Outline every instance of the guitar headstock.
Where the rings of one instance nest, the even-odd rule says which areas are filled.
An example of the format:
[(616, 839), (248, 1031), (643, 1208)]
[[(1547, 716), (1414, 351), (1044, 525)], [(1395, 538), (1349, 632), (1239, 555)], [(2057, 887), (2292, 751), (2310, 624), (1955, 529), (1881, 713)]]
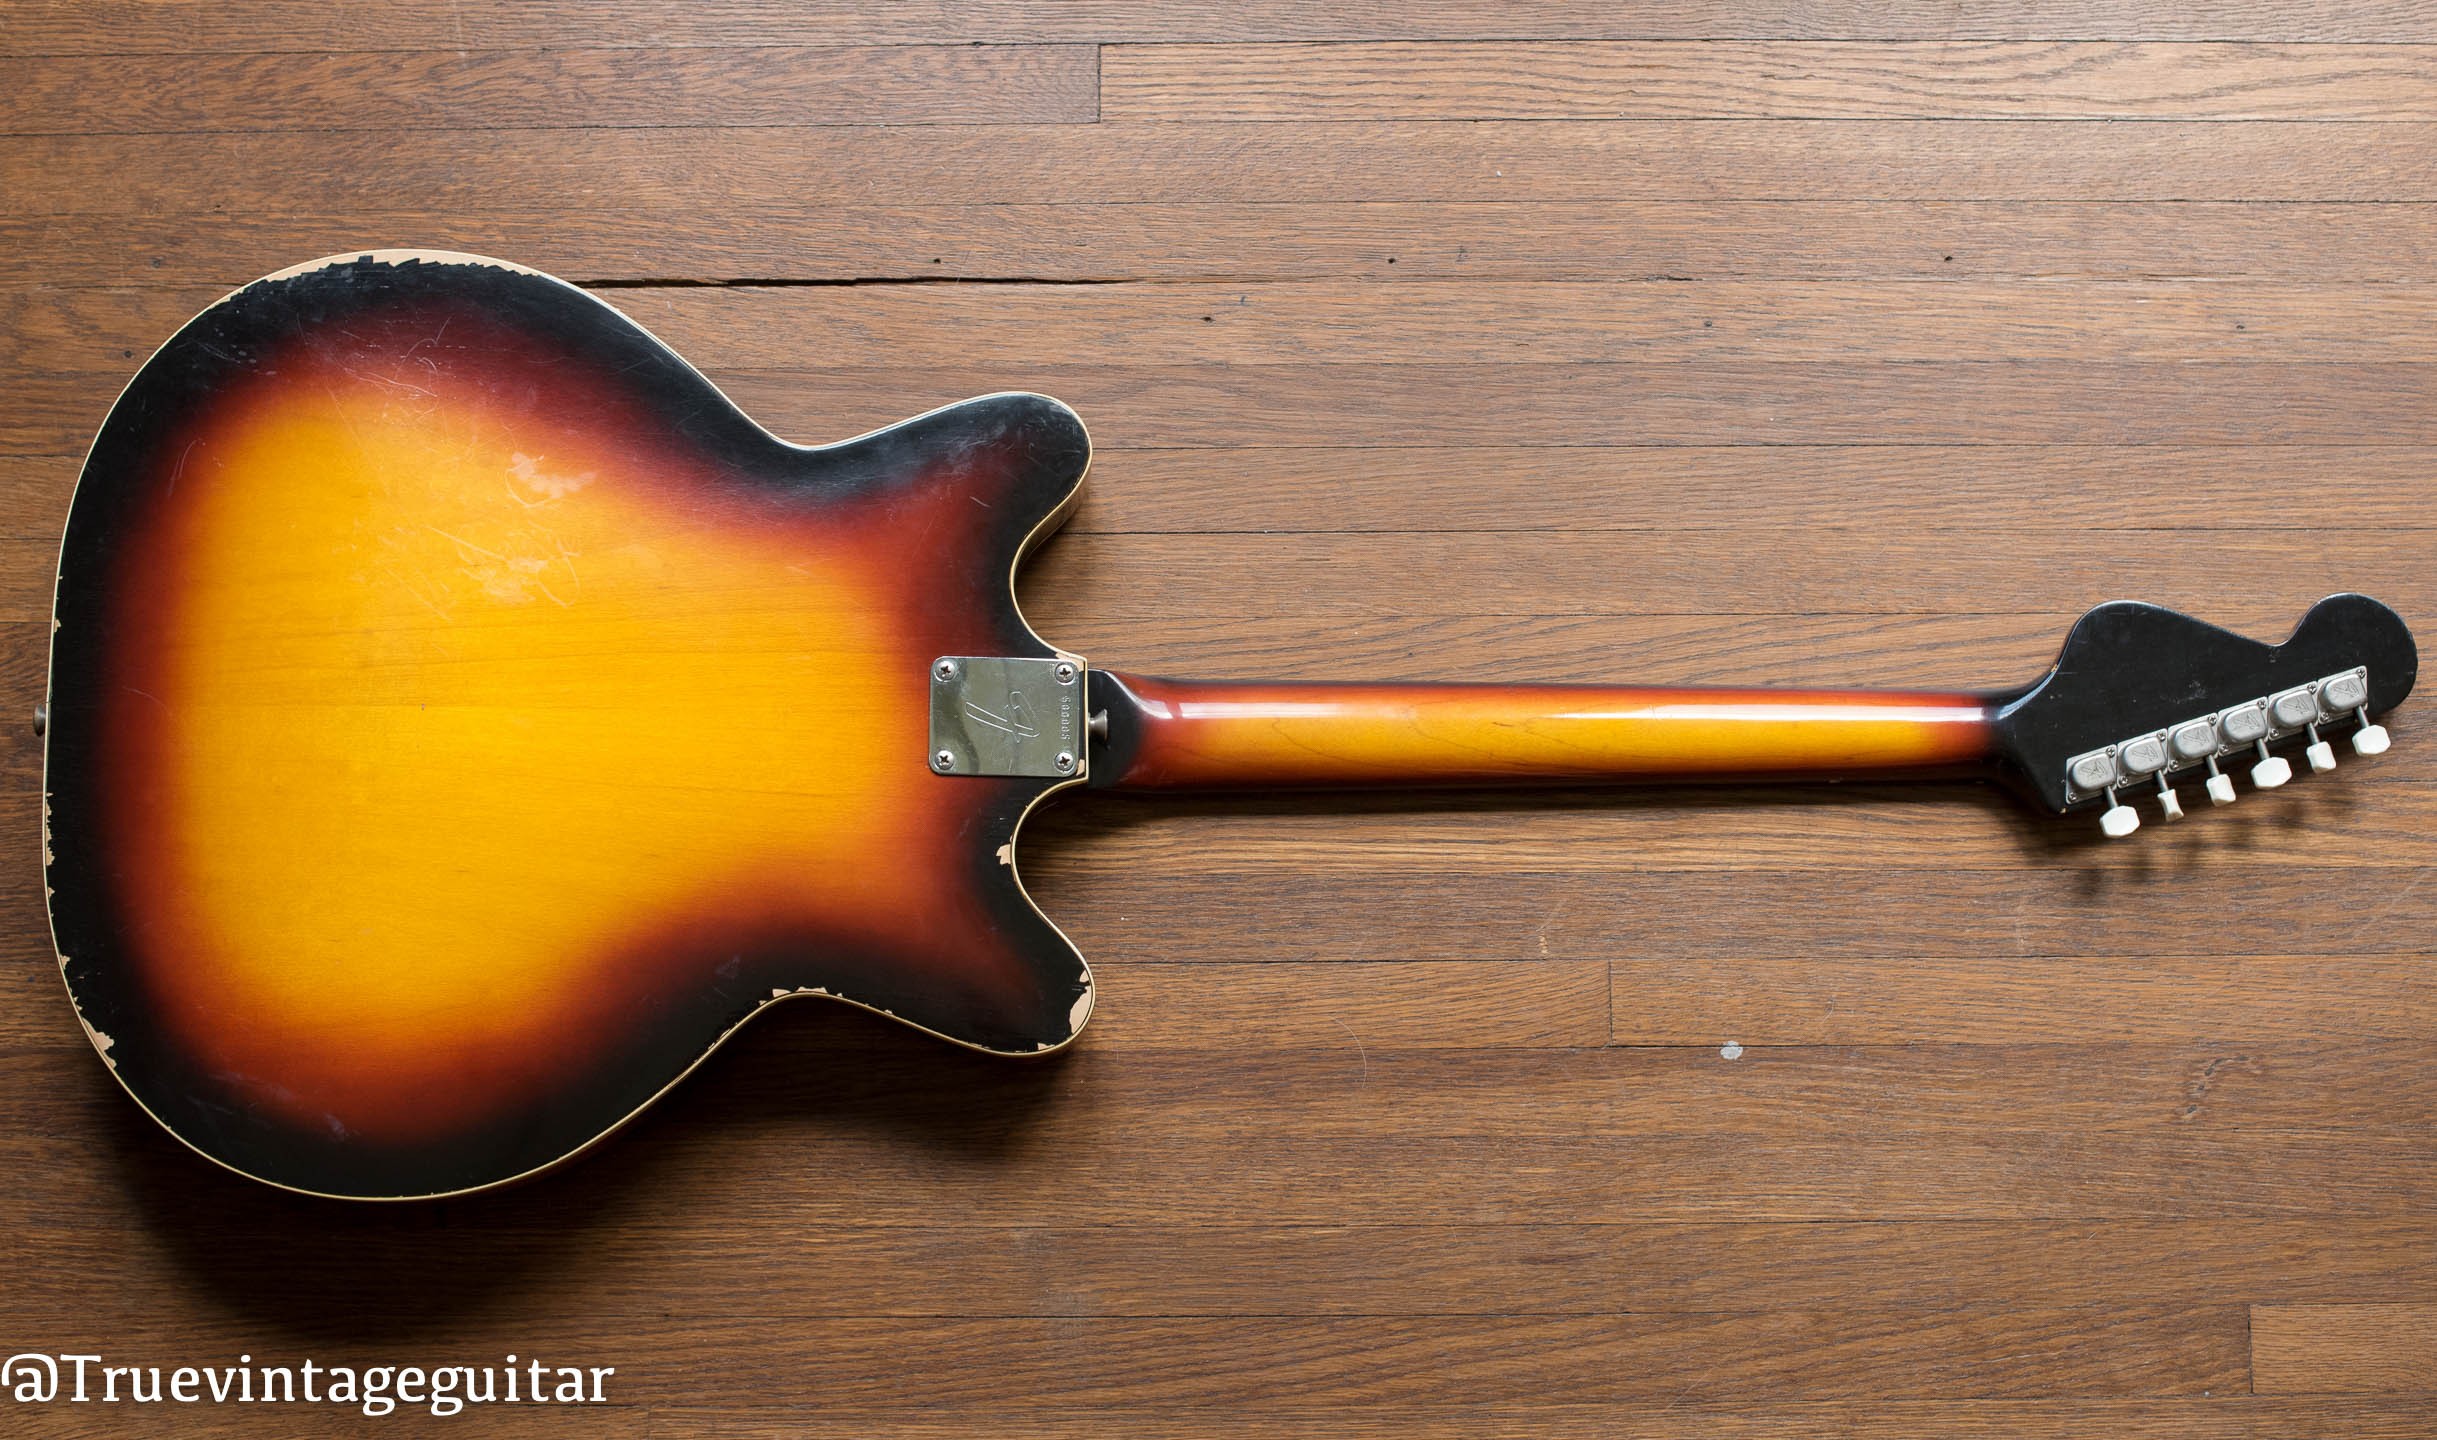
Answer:
[(2384, 752), (2389, 736), (2376, 719), (2408, 695), (2416, 678), (2417, 650), (2407, 627), (2391, 609), (2363, 595), (2337, 594), (2317, 603), (2282, 644), (2267, 645), (2151, 604), (2116, 601), (2093, 610), (2075, 624), (2051, 673), (2001, 704), (1995, 721), (1997, 751), (2011, 781), (2057, 813), (2099, 807), (2104, 833), (2121, 838), (2140, 827), (2134, 800), (2154, 800), (2167, 820), (2182, 818), (2177, 786), (2200, 782), (2213, 804), (2233, 804), (2237, 773), (2259, 789), (2274, 789), (2291, 779), (2294, 763), (2283, 752), (2299, 751), (2314, 772), (2335, 769), (2337, 740), (2364, 757)]

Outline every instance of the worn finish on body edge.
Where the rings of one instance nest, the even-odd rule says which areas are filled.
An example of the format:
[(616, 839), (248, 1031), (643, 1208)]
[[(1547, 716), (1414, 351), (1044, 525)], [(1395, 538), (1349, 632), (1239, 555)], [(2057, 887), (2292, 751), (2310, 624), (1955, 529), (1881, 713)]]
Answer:
[(1071, 1039), (1090, 1008), (1085, 964), (1021, 893), (1009, 848), (1024, 812), (1058, 780), (936, 780), (924, 767), (926, 666), (943, 652), (1051, 657), (1014, 608), (1011, 566), (1077, 493), (1089, 447), (1073, 412), (1037, 394), (991, 395), (821, 450), (776, 441), (650, 335), (584, 292), (532, 272), (468, 257), (377, 256), (327, 262), (249, 286), (195, 320), (143, 367), (92, 449), (64, 541), (47, 742), (49, 877), (56, 942), (78, 1011), (122, 1081), (158, 1120), (216, 1160), (285, 1187), (357, 1197), (439, 1193), (498, 1182), (558, 1160), (621, 1122), (773, 998), (817, 990), (994, 1052), (1038, 1053)]

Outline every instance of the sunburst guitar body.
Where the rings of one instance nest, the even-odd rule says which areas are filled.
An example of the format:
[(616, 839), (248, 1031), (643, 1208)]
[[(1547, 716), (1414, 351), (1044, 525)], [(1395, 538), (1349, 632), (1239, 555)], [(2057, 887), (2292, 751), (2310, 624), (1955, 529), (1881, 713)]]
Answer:
[(1054, 657), (1014, 608), (1011, 567), (1075, 497), (1089, 451), (1075, 414), (1036, 394), (992, 395), (818, 451), (776, 441), (652, 337), (576, 288), (502, 264), (388, 257), (312, 267), (247, 288), (195, 320), (146, 366), (109, 415), (81, 482), (61, 561), (47, 753), (49, 874), (57, 945), (79, 1013), (112, 1068), (157, 1120), (216, 1159), (282, 1186), (345, 1195), (438, 1194), (513, 1178), (577, 1149), (645, 1104), (753, 1011), (781, 996), (831, 994), (982, 1049), (1032, 1055), (1067, 1043), (1091, 1009), (1086, 965), (1022, 892), (1010, 849), (1021, 817), (1058, 779), (941, 778), (925, 766), (930, 664), (941, 655)]
[(1015, 607), (1012, 570), (1076, 500), (1090, 451), (1075, 413), (1039, 394), (992, 394), (818, 449), (774, 439), (653, 337), (586, 291), (478, 257), (384, 252), (314, 263), (248, 286), (201, 314), (140, 369), (99, 432), (72, 507), (60, 561), (46, 734), (46, 867), (59, 961), (76, 1012), (112, 1073), (156, 1120), (200, 1153), (296, 1191), (366, 1199), (441, 1195), (512, 1181), (581, 1151), (654, 1099), (762, 1007), (825, 995), (992, 1053), (1037, 1056), (1073, 1041), (1093, 1007), (1088, 968), (1022, 889), (1014, 846), (1027, 811), (1059, 788), (1504, 784), (1672, 779), (1986, 776), (2048, 810), (2104, 809), (2110, 835), (2137, 825), (2132, 801), (2179, 816), (2178, 783), (2281, 785), (2295, 752), (2326, 769), (2335, 739), (2374, 755), (2417, 667), (2411, 637), (2391, 611), (2358, 595), (2324, 600), (2282, 645), (2264, 645), (2143, 604), (2105, 605), (2082, 621), (2050, 676), (2006, 694), (1536, 686), (1186, 684), (1096, 670), (1036, 637)]

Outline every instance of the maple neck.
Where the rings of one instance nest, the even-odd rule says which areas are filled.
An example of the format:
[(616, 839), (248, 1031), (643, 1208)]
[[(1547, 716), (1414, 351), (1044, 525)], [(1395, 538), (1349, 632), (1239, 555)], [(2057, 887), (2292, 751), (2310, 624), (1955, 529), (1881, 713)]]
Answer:
[(1722, 779), (1812, 780), (1864, 776), (1926, 777), (1982, 773), (1993, 752), (1996, 697), (1958, 692), (1788, 690), (1492, 684), (1293, 684), (1174, 681), (1095, 670), (1091, 708), (1107, 714), (1105, 743), (1092, 756), (1092, 785), (1128, 789), (1415, 787)]

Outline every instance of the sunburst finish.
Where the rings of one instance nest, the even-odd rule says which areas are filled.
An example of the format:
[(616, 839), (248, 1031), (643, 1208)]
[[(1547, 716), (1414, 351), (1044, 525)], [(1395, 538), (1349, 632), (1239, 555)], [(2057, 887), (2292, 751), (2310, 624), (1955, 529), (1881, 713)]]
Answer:
[(548, 1163), (618, 1123), (759, 1006), (799, 992), (838, 995), (984, 1049), (1033, 1054), (1071, 1039), (1090, 1007), (1084, 964), (1020, 893), (1008, 845), (1046, 782), (934, 777), (924, 765), (928, 662), (945, 653), (1051, 655), (1015, 613), (1008, 578), (1020, 551), (1076, 493), (1089, 452), (1072, 412), (1038, 395), (989, 396), (826, 450), (776, 442), (649, 336), (585, 293), (533, 273), (468, 259), (377, 257), (314, 267), (250, 287), (201, 317), (147, 365), (107, 422), (81, 484), (63, 559), (48, 758), (55, 925), (71, 993), (120, 1077), (153, 1114), (214, 1158), (284, 1186), (353, 1196), (428, 1193), (491, 1183)]

